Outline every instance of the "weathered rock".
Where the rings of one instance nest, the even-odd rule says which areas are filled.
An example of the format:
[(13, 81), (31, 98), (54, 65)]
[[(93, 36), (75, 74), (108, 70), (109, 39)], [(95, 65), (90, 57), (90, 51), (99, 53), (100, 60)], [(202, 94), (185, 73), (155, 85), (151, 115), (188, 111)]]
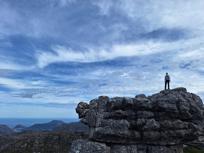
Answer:
[(79, 115), (79, 118), (82, 118), (86, 116), (86, 114), (89, 110), (89, 104), (88, 104), (84, 102), (80, 102), (77, 107), (76, 110), (76, 111)]
[[(90, 131), (89, 136), (91, 141), (95, 141), (107, 144), (113, 144), (109, 147), (116, 149), (112, 149), (111, 153), (115, 151), (112, 150), (119, 150), (115, 152), (119, 152), (121, 149), (125, 153), (147, 153), (138, 150), (138, 144), (149, 149), (148, 153), (159, 153), (158, 149), (163, 149), (165, 153), (181, 153), (180, 148), (178, 145), (188, 143), (197, 139), (203, 130), (204, 116), (204, 109), (202, 101), (199, 96), (188, 92), (185, 88), (178, 88), (171, 90), (165, 90), (151, 96), (147, 97), (143, 94), (135, 96), (135, 98), (120, 97), (110, 98), (106, 96), (102, 96), (97, 99), (91, 100), (89, 104), (83, 103), (79, 103), (76, 109), (82, 122), (86, 124), (90, 127)], [(177, 147), (171, 151), (170, 147), (163, 147), (166, 146)], [(111, 147), (115, 144), (122, 144), (117, 147)], [(127, 149), (132, 147), (136, 149)]]
[(109, 146), (104, 143), (100, 143), (91, 141), (83, 140), (78, 140), (73, 142), (70, 153), (183, 153), (183, 147), (182, 145), (170, 146), (157, 146), (136, 144), (134, 145), (122, 145), (114, 144), (109, 147)]
[(143, 145), (113, 145), (111, 148), (111, 153), (183, 153), (183, 149), (182, 145), (174, 146), (159, 146)]
[(89, 141), (83, 140), (77, 140), (72, 143), (72, 144), (70, 153), (110, 153), (110, 148), (108, 147), (104, 144), (96, 142)]

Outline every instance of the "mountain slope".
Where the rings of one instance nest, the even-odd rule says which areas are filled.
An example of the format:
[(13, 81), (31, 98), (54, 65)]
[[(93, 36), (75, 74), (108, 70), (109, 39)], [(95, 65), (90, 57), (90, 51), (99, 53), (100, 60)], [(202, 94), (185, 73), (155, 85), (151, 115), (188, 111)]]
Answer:
[(40, 131), (52, 131), (58, 127), (64, 124), (67, 124), (62, 121), (54, 120), (52, 121), (47, 123), (39, 124), (35, 124), (29, 127), (24, 129), (24, 131), (37, 131), (35, 132)]
[(5, 135), (12, 134), (14, 131), (6, 125), (0, 125), (0, 135)]
[(68, 132), (70, 133), (81, 132), (88, 133), (88, 126), (80, 122), (72, 122), (74, 123), (62, 124), (62, 125), (55, 128), (54, 131)]

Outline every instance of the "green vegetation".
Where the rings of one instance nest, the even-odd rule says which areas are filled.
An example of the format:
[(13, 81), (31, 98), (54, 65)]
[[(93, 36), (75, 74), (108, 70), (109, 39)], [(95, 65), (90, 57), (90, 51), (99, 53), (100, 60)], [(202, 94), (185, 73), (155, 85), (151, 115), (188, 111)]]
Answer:
[(197, 148), (191, 147), (188, 147), (184, 148), (184, 153), (204, 153), (204, 150), (202, 150)]

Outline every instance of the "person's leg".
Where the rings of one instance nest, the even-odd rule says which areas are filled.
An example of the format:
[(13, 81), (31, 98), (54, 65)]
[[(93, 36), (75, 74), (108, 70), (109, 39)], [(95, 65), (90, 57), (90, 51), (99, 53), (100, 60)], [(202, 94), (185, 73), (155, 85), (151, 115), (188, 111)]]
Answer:
[(170, 89), (169, 86), (169, 81), (167, 82), (168, 88), (169, 89)]
[(168, 81), (168, 89), (170, 89), (170, 81)]
[(165, 91), (167, 86), (167, 81), (165, 81)]

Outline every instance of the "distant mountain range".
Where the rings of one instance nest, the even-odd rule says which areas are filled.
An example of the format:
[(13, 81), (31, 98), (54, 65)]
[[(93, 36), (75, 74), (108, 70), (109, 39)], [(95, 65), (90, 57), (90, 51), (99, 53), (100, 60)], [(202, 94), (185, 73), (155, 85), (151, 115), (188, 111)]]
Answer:
[(25, 126), (23, 125), (18, 124), (20, 125), (17, 125), (13, 128), (14, 132), (21, 132), (28, 127)]
[(22, 153), (33, 152), (54, 153), (58, 152), (61, 153), (65, 153), (69, 152), (70, 147), (73, 140), (79, 139), (83, 139), (88, 137), (88, 127), (80, 122), (66, 123), (62, 121), (56, 120), (54, 120), (47, 123), (41, 124), (35, 124), (31, 126), (27, 127), (22, 125), (17, 125), (13, 128), (10, 128), (6, 125), (0, 125), (0, 153)]
[(54, 131), (61, 132), (68, 132), (72, 133), (79, 132), (85, 132), (85, 134), (88, 130), (88, 127), (85, 125), (79, 122), (67, 123), (58, 120), (54, 120), (47, 123), (37, 124), (27, 127), (22, 125), (17, 125), (13, 128), (10, 128), (6, 125), (0, 125), (0, 135), (9, 135), (14, 133), (25, 132), (49, 132)]
[(39, 124), (35, 124), (31, 126), (24, 129), (23, 131), (52, 131), (58, 127), (63, 125), (66, 124), (65, 122), (57, 120), (53, 120), (53, 121), (46, 123)]
[(0, 135), (8, 135), (14, 133), (14, 130), (10, 128), (6, 125), (0, 125)]

